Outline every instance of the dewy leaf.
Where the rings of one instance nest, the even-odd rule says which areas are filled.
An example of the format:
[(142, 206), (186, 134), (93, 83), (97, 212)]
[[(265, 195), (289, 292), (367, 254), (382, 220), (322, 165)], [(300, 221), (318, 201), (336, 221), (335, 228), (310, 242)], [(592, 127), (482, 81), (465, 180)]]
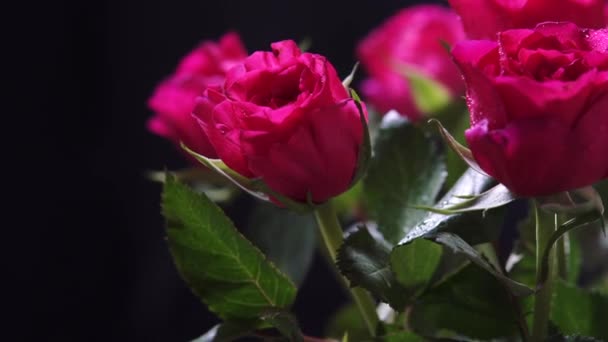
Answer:
[(295, 297), (296, 289), (292, 282), (283, 274), (254, 246), (240, 234), (218, 206), (212, 202), (203, 194), (197, 194), (171, 177), (167, 177), (163, 193), (163, 213), (167, 221), (167, 233), (169, 247), (178, 271), (194, 292), (212, 311), (222, 318), (239, 320), (256, 318), (263, 312), (273, 308), (285, 308), (291, 305)]
[(455, 234), (444, 232), (435, 235), (434, 240), (436, 242), (451, 249), (455, 253), (461, 254), (474, 263), (495, 277), (511, 290), (510, 291), (517, 296), (526, 296), (532, 294), (533, 290), (528, 287), (509, 278), (493, 267), (491, 263), (487, 260), (471, 246)]
[(408, 299), (408, 291), (399, 284), (391, 270), (389, 263), (389, 254), (391, 249), (390, 245), (379, 237), (375, 238), (371, 235), (367, 228), (363, 227), (358, 230), (347, 237), (338, 252), (337, 259), (337, 265), (340, 271), (350, 282), (352, 286), (359, 286), (368, 290), (382, 301), (388, 303), (397, 311), (402, 311)]
[(417, 239), (408, 244), (400, 246), (394, 249), (390, 256), (391, 267), (394, 272), (399, 283), (413, 292), (418, 294), (424, 290), (429, 284), (440, 262), (443, 251), (441, 246), (431, 241), (423, 239)]
[(588, 292), (573, 285), (569, 285), (562, 281), (557, 281), (555, 289), (555, 293), (552, 305), (551, 316), (551, 320), (559, 329), (563, 333), (568, 335), (572, 334), (590, 336), (605, 340), (608, 340), (608, 297), (596, 293)]
[[(482, 215), (477, 212), (447, 215), (430, 212), (423, 215), (421, 220), (412, 226), (405, 226), (401, 228), (405, 233), (403, 238), (398, 244), (406, 244), (418, 238), (426, 236), (442, 231), (448, 231), (456, 233), (467, 241), (472, 244), (490, 241), (498, 231), (500, 227), (500, 223), (492, 224), (488, 226), (484, 225), (488, 218), (483, 219)], [(468, 169), (452, 188), (451, 190), (447, 192), (435, 207), (442, 208), (452, 206), (467, 201), (467, 196), (475, 196), (480, 194), (483, 190), (487, 189), (492, 182), (492, 180), (478, 173), (472, 169)], [(493, 211), (490, 211), (487, 216), (491, 215)]]
[(465, 337), (485, 340), (514, 336), (517, 330), (516, 319), (511, 309), (511, 304), (507, 293), (497, 280), (488, 273), (473, 265), (469, 265), (461, 271), (455, 274), (442, 283), (429, 290), (415, 302), (409, 314), (408, 325), (414, 332), (429, 337), (445, 337), (445, 334), (451, 332), (453, 337), (458, 337), (457, 340), (461, 340)]
[(404, 119), (397, 119), (391, 116), (384, 120), (374, 147), (375, 153), (364, 181), (364, 191), (371, 213), (378, 223), (379, 229), (390, 243), (396, 243), (404, 237), (408, 230), (418, 224), (427, 213), (412, 207), (416, 205), (433, 205), (447, 175), (444, 158), (439, 145), (418, 128), (410, 124)]
[(316, 245), (316, 224), (314, 218), (311, 214), (300, 215), (284, 208), (280, 208), (269, 203), (256, 201), (246, 228), (243, 232), (277, 267), (285, 273), (297, 284), (301, 284), (307, 273), (313, 258)]
[(486, 176), (487, 177), (491, 177), (481, 169), (470, 150), (458, 142), (443, 126), (439, 120), (432, 119), (428, 122), (436, 124), (438, 129), (445, 141), (469, 166), (469, 167)]
[(261, 317), (262, 320), (270, 324), (274, 327), (284, 336), (290, 341), (295, 342), (303, 342), (304, 339), (295, 316), (288, 312), (280, 310), (271, 310), (271, 311), (264, 313)]

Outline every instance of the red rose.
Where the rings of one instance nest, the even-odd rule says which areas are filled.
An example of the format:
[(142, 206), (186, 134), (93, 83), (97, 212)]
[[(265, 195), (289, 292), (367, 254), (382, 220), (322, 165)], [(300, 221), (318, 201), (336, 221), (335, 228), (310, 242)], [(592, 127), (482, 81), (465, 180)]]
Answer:
[(199, 100), (194, 113), (221, 159), (232, 169), (248, 178), (260, 178), (273, 190), (298, 202), (307, 202), (307, 193), (311, 193), (313, 202), (320, 203), (347, 190), (350, 186), (356, 169), (359, 150), (362, 143), (363, 131), (358, 108), (343, 86), (334, 68), (324, 57), (314, 54), (301, 52), (293, 41), (283, 41), (272, 44), (272, 52), (255, 52), (245, 60), (243, 64), (230, 70), (222, 87), (209, 88)]
[(193, 150), (208, 157), (215, 157), (216, 153), (206, 137), (196, 123), (191, 114), (194, 107), (196, 97), (200, 96), (206, 87), (222, 83), (228, 70), (237, 63), (247, 57), (246, 51), (236, 33), (228, 33), (221, 38), (218, 43), (206, 41), (201, 44), (181, 61), (174, 74), (160, 84), (148, 102), (150, 108), (155, 111), (155, 116), (149, 120), (148, 127), (151, 131), (178, 144), (182, 141)]
[(468, 104), (471, 114), (471, 128), (466, 131), (466, 138), (475, 158), (482, 169), (521, 196), (544, 196), (589, 185), (608, 177), (608, 30), (581, 29), (571, 23), (544, 23), (533, 29), (509, 30), (498, 34), (498, 41), (467, 41), (457, 44), (453, 50), (453, 55), (465, 78)]
[(358, 57), (370, 77), (362, 83), (361, 90), (366, 99), (383, 114), (392, 109), (415, 120), (421, 118), (422, 114), (415, 104), (410, 92), (408, 81), (399, 69), (406, 66), (426, 75), (442, 84), (455, 95), (461, 95), (464, 91), (464, 86), (458, 71), (442, 43), (451, 44), (466, 38), (458, 17), (452, 10), (436, 5), (421, 5), (401, 10), (362, 40), (357, 49)]
[(516, 28), (533, 28), (540, 23), (550, 21), (565, 21), (572, 22), (582, 27), (589, 28), (603, 28), (606, 23), (603, 13), (604, 0), (481, 0), (449, 0), (450, 4), (462, 18), (465, 30), (471, 39), (495, 39), (498, 32)]

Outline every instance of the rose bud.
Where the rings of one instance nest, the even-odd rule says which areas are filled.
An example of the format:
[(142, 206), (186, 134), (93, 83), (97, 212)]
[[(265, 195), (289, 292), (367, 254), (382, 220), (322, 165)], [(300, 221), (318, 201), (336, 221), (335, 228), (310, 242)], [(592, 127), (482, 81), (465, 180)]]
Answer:
[(604, 0), (520, 0), (516, 1), (510, 0), (449, 0), (450, 4), (462, 18), (463, 24), (468, 37), (474, 39), (496, 39), (496, 34), (501, 31), (518, 28), (533, 28), (540, 23), (550, 21), (565, 21), (572, 22), (582, 27), (589, 28), (602, 28), (607, 24), (603, 14)]
[(272, 43), (272, 52), (258, 51), (249, 56), (242, 64), (230, 70), (223, 86), (208, 88), (198, 100), (194, 113), (222, 161), (230, 168), (246, 178), (260, 179), (274, 192), (300, 203), (312, 202), (321, 203), (347, 190), (351, 185), (357, 167), (359, 151), (363, 140), (363, 129), (359, 109), (342, 84), (333, 66), (322, 56), (310, 53), (302, 53), (294, 42), (290, 40)]
[(466, 37), (458, 16), (450, 9), (436, 5), (421, 5), (404, 9), (383, 23), (360, 42), (357, 49), (358, 58), (369, 76), (361, 85), (361, 92), (371, 105), (382, 114), (394, 109), (414, 120), (419, 119), (424, 115), (416, 105), (410, 90), (410, 86), (403, 69), (407, 68), (427, 76), (442, 85), (455, 97), (464, 94), (464, 85), (457, 69), (453, 63), (444, 44), (452, 45)]
[(148, 122), (148, 129), (158, 135), (168, 139), (177, 145), (183, 142), (196, 152), (209, 157), (215, 157), (216, 153), (207, 138), (191, 115), (197, 97), (201, 95), (208, 86), (221, 84), (225, 77), (226, 72), (233, 66), (247, 57), (247, 53), (237, 33), (227, 33), (218, 42), (204, 41), (180, 62), (174, 74), (169, 77), (157, 87), (147, 104), (156, 113)]
[(453, 55), (463, 74), (467, 87), (467, 100), (471, 115), (471, 128), (465, 132), (466, 139), (476, 160), (482, 169), (518, 195), (531, 197), (550, 195), (590, 185), (608, 176), (608, 30), (581, 29), (571, 23), (544, 23), (533, 29), (508, 30), (498, 34), (498, 41), (464, 41), (454, 46)]

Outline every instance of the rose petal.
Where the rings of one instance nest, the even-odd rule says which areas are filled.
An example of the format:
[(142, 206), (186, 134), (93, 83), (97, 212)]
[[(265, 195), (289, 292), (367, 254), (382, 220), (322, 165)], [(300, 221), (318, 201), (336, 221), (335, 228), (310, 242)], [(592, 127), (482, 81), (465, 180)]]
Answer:
[(569, 179), (571, 166), (566, 153), (569, 128), (557, 120), (543, 119), (528, 119), (510, 123), (503, 129), (490, 130), (487, 122), (482, 121), (465, 132), (465, 137), (475, 157), (481, 168), (519, 196), (542, 196), (572, 189), (572, 183)]

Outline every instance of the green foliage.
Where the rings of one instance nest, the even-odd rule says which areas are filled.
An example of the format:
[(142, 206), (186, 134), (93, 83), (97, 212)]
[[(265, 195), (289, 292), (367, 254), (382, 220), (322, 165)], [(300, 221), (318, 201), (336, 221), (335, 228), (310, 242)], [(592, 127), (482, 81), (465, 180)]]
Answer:
[(311, 264), (316, 246), (316, 223), (312, 214), (299, 214), (269, 203), (257, 201), (249, 218), (247, 226), (243, 233), (252, 242), (282, 271), (289, 276), (294, 283), (301, 284), (304, 279)]
[(271, 308), (285, 308), (291, 305), (295, 297), (296, 289), (292, 282), (282, 273), (255, 247), (236, 230), (231, 222), (217, 205), (212, 202), (203, 194), (198, 194), (171, 177), (167, 177), (163, 193), (163, 213), (167, 221), (167, 235), (169, 247), (178, 271), (193, 291), (209, 308), (213, 312), (225, 319), (254, 319)]
[(338, 252), (337, 259), (337, 265), (340, 271), (350, 282), (350, 286), (359, 286), (368, 290), (382, 301), (390, 304), (395, 310), (400, 311), (404, 309), (408, 298), (408, 294), (407, 289), (403, 288), (397, 281), (390, 267), (389, 261), (390, 245), (379, 237), (375, 238), (371, 235), (367, 228), (363, 227), (358, 230), (347, 237)]
[[(472, 212), (453, 214), (448, 215), (435, 212), (429, 212), (425, 214), (421, 220), (411, 227), (404, 227), (405, 236), (398, 244), (404, 244), (421, 237), (427, 237), (444, 231), (455, 233), (470, 244), (476, 244), (491, 241), (497, 238), (502, 224), (502, 219), (504, 212), (504, 207), (481, 214), (481, 212)], [(488, 188), (492, 183), (491, 179), (478, 173), (472, 169), (468, 169), (460, 178), (452, 188), (444, 195), (435, 208), (440, 208), (450, 207), (469, 200), (471, 196), (478, 195)]]
[(416, 301), (410, 312), (408, 324), (414, 332), (425, 336), (446, 337), (464, 336), (476, 339), (487, 339), (513, 336), (517, 330), (516, 319), (512, 310), (508, 294), (497, 279), (480, 268), (473, 265), (469, 265), (461, 271), (449, 278), (444, 282), (429, 290)]
[(330, 319), (328, 323), (326, 336), (339, 340), (341, 338), (346, 334), (348, 335), (350, 341), (361, 341), (370, 340), (371, 337), (359, 312), (357, 306), (353, 304), (349, 304), (339, 309)]
[(547, 280), (549, 272), (549, 256), (552, 249), (559, 239), (571, 230), (585, 226), (595, 221), (602, 221), (602, 213), (592, 211), (587, 213), (579, 215), (572, 219), (567, 221), (559, 226), (551, 236), (543, 253), (539, 273), (540, 273), (537, 285), (543, 285)]
[(565, 336), (561, 335), (556, 335), (547, 339), (547, 342), (604, 342), (601, 340), (593, 337), (574, 335)]
[(290, 341), (295, 342), (303, 342), (303, 337), (302, 333), (299, 328), (298, 323), (296, 319), (293, 315), (288, 312), (280, 310), (272, 310), (265, 313), (260, 317), (263, 321), (268, 323), (274, 327), (285, 337)]
[(395, 69), (408, 80), (410, 87), (412, 96), (417, 108), (422, 112), (430, 115), (439, 113), (447, 107), (452, 102), (452, 96), (448, 88), (441, 83), (429, 77), (415, 68), (402, 63), (395, 62)]
[(445, 232), (443, 233), (438, 233), (433, 240), (451, 249), (455, 253), (463, 255), (466, 258), (492, 275), (501, 282), (516, 296), (524, 296), (532, 294), (533, 290), (525, 285), (517, 282), (504, 275), (500, 270), (496, 270), (494, 266), (481, 254), (455, 234)]
[(560, 281), (555, 284), (555, 291), (551, 316), (552, 323), (555, 323), (561, 332), (568, 335), (572, 334), (590, 336), (601, 339), (608, 340), (608, 297), (595, 293), (589, 292), (568, 284), (563, 281)]
[(400, 332), (393, 333), (383, 336), (382, 341), (387, 342), (423, 342), (427, 340), (411, 332), (402, 331)]
[(383, 125), (378, 134), (374, 148), (375, 153), (364, 181), (364, 192), (371, 214), (377, 220), (379, 228), (386, 240), (394, 244), (400, 241), (408, 231), (422, 220), (426, 213), (412, 207), (418, 205), (432, 205), (441, 189), (446, 176), (444, 157), (440, 150), (439, 144), (418, 128), (410, 124), (405, 119), (395, 119), (392, 123), (385, 119)]
[(431, 241), (423, 239), (417, 239), (408, 244), (400, 246), (393, 251), (390, 255), (390, 261), (391, 267), (395, 274), (398, 282), (410, 292), (414, 295), (420, 294), (429, 284), (440, 262), (443, 251), (441, 246)]

